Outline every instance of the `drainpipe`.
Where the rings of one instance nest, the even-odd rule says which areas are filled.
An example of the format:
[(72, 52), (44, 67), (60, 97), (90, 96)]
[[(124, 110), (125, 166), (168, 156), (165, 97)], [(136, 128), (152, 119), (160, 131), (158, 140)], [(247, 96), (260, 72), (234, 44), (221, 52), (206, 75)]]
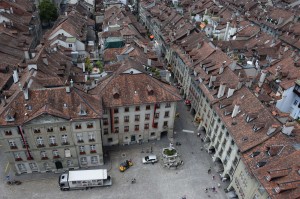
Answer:
[(27, 153), (28, 154), (28, 158), (30, 158), (30, 160), (34, 160), (33, 159), (29, 150), (28, 145), (28, 144), (25, 139), (24, 136), (22, 129), (22, 127), (20, 126), (18, 126), (19, 130), (20, 133), (24, 144), (25, 144)]

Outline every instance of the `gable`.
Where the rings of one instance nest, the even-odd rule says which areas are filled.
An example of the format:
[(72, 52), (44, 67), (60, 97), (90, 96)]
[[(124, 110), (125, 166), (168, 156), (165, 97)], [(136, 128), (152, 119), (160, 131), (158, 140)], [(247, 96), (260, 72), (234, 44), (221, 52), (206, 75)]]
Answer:
[(47, 114), (43, 114), (25, 123), (25, 125), (37, 124), (52, 123), (68, 122), (70, 120), (67, 120), (62, 118)]

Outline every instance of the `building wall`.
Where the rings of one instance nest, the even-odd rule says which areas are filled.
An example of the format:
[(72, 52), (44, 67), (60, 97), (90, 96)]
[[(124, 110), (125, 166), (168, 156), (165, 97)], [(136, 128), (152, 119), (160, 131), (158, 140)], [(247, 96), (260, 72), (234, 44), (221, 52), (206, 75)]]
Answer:
[(266, 199), (268, 198), (268, 194), (251, 173), (248, 172), (246, 167), (244, 163), (240, 160), (239, 163), (234, 173), (233, 179), (230, 184), (228, 189), (234, 189), (239, 199)]
[[(166, 107), (166, 103), (160, 103), (160, 108), (156, 108), (156, 114), (159, 113), (159, 117), (154, 119), (154, 123), (157, 123), (157, 128), (153, 127), (154, 108), (155, 104), (149, 104), (151, 110), (146, 110), (146, 105), (140, 105), (140, 111), (136, 111), (135, 106), (128, 106), (129, 110), (128, 112), (125, 112), (125, 107), (118, 107), (118, 113), (114, 113), (114, 109), (106, 109), (105, 113), (103, 116), (103, 131), (102, 135), (103, 139), (103, 146), (107, 146), (121, 144), (129, 144), (141, 142), (146, 142), (150, 140), (160, 140), (162, 132), (166, 132), (169, 137), (173, 137), (173, 131), (174, 121), (176, 109), (176, 102), (170, 102), (170, 107)], [(129, 121), (127, 122), (124, 121), (124, 116), (129, 116)], [(145, 114), (150, 114), (149, 119), (145, 119)], [(139, 121), (135, 121), (135, 117), (137, 114), (139, 117)], [(129, 128), (128, 132), (125, 132), (125, 126), (128, 126)], [(165, 118), (165, 112), (169, 112), (169, 116)], [(145, 124), (149, 124), (149, 129), (145, 129)], [(135, 125), (139, 125), (139, 129), (135, 130)], [(116, 128), (118, 128), (118, 133), (115, 133)], [(107, 124), (104, 123), (104, 120), (107, 120)], [(118, 118), (118, 122), (116, 124), (116, 118)], [(168, 122), (166, 127), (164, 122)], [(111, 119), (114, 118), (114, 121)]]
[[(52, 118), (49, 120), (44, 118), (41, 120), (36, 120), (39, 122), (31, 122), (23, 126), (22, 129), (24, 137), (28, 144), (28, 149), (25, 146), (20, 132), (17, 126), (0, 128), (4, 149), (8, 154), (8, 159), (11, 165), (15, 165), (15, 171), (20, 174), (24, 173), (56, 171), (62, 171), (70, 169), (76, 169), (80, 167), (98, 166), (103, 164), (103, 157), (101, 133), (100, 120), (89, 120), (74, 122), (66, 121), (56, 118)], [(85, 154), (81, 154), (79, 147), (84, 145), (85, 149)], [(78, 142), (78, 133), (82, 134), (83, 142)], [(58, 170), (56, 166), (57, 162), (61, 163), (63, 168)], [(87, 123), (93, 123), (92, 128), (87, 128)], [(31, 153), (32, 160), (28, 159), (28, 151)], [(79, 124), (81, 124), (81, 130), (74, 126)], [(95, 151), (91, 152), (91, 145), (94, 145)], [(14, 142), (15, 147), (10, 146), (9, 142)], [(5, 135), (10, 131), (12, 135)], [(61, 137), (66, 136), (65, 139)], [(60, 156), (55, 156), (57, 154)]]
[(300, 117), (300, 108), (299, 102), (300, 104), (300, 98), (293, 92), (294, 86), (291, 87), (286, 90), (282, 92), (282, 99), (278, 100), (276, 104), (276, 107), (281, 111), (286, 113), (290, 113), (290, 116), (296, 119), (299, 117)]

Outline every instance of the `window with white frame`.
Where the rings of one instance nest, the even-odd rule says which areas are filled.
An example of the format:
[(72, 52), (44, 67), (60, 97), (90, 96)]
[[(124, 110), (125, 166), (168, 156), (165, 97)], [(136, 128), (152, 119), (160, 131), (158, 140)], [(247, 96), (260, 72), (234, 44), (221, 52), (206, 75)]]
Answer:
[(41, 151), (40, 153), (42, 158), (47, 158), (47, 152), (45, 151)]
[(85, 153), (85, 146), (79, 146), (79, 152), (81, 153)]
[(37, 137), (36, 140), (38, 145), (43, 145), (44, 144), (43, 139), (42, 137)]
[(90, 145), (90, 150), (92, 151), (96, 151), (96, 145)]
[(67, 160), (67, 166), (69, 167), (74, 165), (73, 161), (71, 160)]
[(13, 155), (14, 153), (14, 158), (17, 159), (21, 159), (21, 156), (19, 152), (14, 152)]
[(50, 170), (51, 168), (48, 162), (45, 162), (43, 165), (45, 170)]
[(95, 141), (95, 133), (93, 132), (89, 132), (88, 134), (89, 138), (89, 141)]
[(91, 159), (91, 163), (93, 164), (97, 164), (98, 162), (98, 157), (96, 156), (92, 156)]
[(56, 145), (56, 140), (55, 136), (49, 136), (49, 139), (50, 145)]
[(69, 137), (65, 134), (61, 136), (61, 139), (63, 144), (67, 144), (68, 143), (67, 138)]
[(54, 157), (59, 157), (59, 153), (58, 150), (53, 150), (52, 152)]
[(83, 134), (81, 133), (77, 133), (77, 138), (78, 142), (83, 142)]
[(25, 164), (21, 163), (23, 164), (18, 164), (17, 166), (20, 172), (26, 172), (27, 170)]
[(93, 128), (94, 126), (94, 122), (87, 122), (86, 126), (87, 124), (87, 128)]
[(87, 157), (81, 157), (80, 160), (80, 162), (82, 165), (87, 164)]
[(38, 167), (36, 163), (29, 163), (29, 165), (32, 171), (37, 171), (38, 169)]
[(11, 147), (15, 147), (16, 145), (15, 141), (14, 140), (10, 140), (8, 141), (9, 143), (10, 148)]

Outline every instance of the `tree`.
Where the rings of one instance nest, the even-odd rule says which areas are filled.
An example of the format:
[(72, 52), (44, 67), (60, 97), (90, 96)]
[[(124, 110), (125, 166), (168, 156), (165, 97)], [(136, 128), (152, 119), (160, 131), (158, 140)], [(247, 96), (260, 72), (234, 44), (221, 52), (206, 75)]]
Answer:
[(89, 57), (87, 57), (85, 61), (85, 66), (89, 74), (92, 72), (93, 68), (93, 66), (92, 65)]
[(96, 65), (99, 69), (99, 73), (102, 73), (103, 71), (103, 64), (99, 59), (96, 63)]
[(53, 3), (49, 0), (43, 0), (39, 5), (38, 7), (40, 12), (40, 17), (41, 21), (45, 23), (49, 23), (56, 20), (58, 17), (58, 13), (57, 8), (54, 3)]

